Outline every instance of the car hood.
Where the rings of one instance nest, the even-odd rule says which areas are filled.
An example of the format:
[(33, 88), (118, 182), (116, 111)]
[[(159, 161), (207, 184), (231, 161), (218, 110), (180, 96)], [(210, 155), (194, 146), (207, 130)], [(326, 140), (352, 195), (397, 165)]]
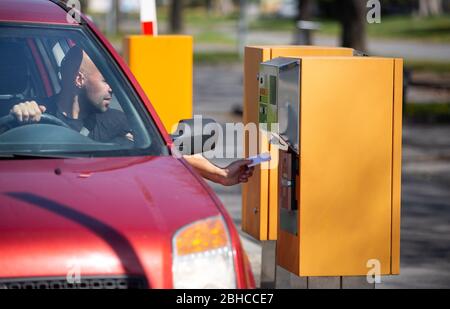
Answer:
[(219, 210), (203, 185), (181, 161), (171, 157), (135, 157), (129, 158), (58, 159), (10, 160), (0, 162), (0, 266), (0, 278), (65, 276), (75, 270), (86, 276), (122, 274), (129, 275), (145, 275), (151, 287), (171, 287), (171, 279), (166, 273), (171, 273), (171, 242), (173, 234), (181, 227), (198, 219), (220, 214)]

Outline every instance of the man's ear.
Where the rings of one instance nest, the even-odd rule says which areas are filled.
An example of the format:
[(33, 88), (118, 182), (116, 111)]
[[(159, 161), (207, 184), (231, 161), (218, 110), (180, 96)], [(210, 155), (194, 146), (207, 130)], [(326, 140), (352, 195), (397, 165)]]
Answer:
[(82, 72), (78, 72), (75, 78), (75, 85), (76, 87), (81, 89), (84, 85), (86, 80), (85, 76)]

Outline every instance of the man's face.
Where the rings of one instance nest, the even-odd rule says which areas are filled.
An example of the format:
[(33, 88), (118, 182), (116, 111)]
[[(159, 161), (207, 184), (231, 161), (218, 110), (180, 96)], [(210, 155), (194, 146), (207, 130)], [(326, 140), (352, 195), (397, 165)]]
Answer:
[(112, 97), (112, 89), (106, 81), (103, 76), (97, 68), (95, 68), (88, 73), (85, 77), (84, 92), (85, 98), (91, 106), (95, 108), (95, 111), (101, 112), (105, 112), (109, 107)]

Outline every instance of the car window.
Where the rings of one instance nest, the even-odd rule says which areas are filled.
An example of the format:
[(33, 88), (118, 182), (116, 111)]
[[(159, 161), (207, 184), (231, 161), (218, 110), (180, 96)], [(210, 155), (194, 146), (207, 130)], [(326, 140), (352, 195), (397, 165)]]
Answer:
[[(19, 155), (77, 157), (156, 155), (168, 155), (168, 150), (150, 115), (124, 75), (105, 49), (87, 29), (80, 26), (48, 26), (0, 24), (0, 156)], [(31, 108), (29, 101), (34, 101), (46, 110), (39, 121), (20, 121), (18, 114), (23, 114), (23, 108)]]

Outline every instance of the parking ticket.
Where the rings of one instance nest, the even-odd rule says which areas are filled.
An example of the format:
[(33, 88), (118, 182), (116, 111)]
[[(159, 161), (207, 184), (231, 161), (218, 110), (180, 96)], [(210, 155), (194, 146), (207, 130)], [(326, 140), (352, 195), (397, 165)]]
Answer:
[(255, 166), (264, 162), (266, 162), (271, 160), (271, 156), (270, 153), (263, 153), (256, 156), (253, 156), (246, 159), (248, 160), (252, 160), (252, 163), (248, 165), (250, 167)]

